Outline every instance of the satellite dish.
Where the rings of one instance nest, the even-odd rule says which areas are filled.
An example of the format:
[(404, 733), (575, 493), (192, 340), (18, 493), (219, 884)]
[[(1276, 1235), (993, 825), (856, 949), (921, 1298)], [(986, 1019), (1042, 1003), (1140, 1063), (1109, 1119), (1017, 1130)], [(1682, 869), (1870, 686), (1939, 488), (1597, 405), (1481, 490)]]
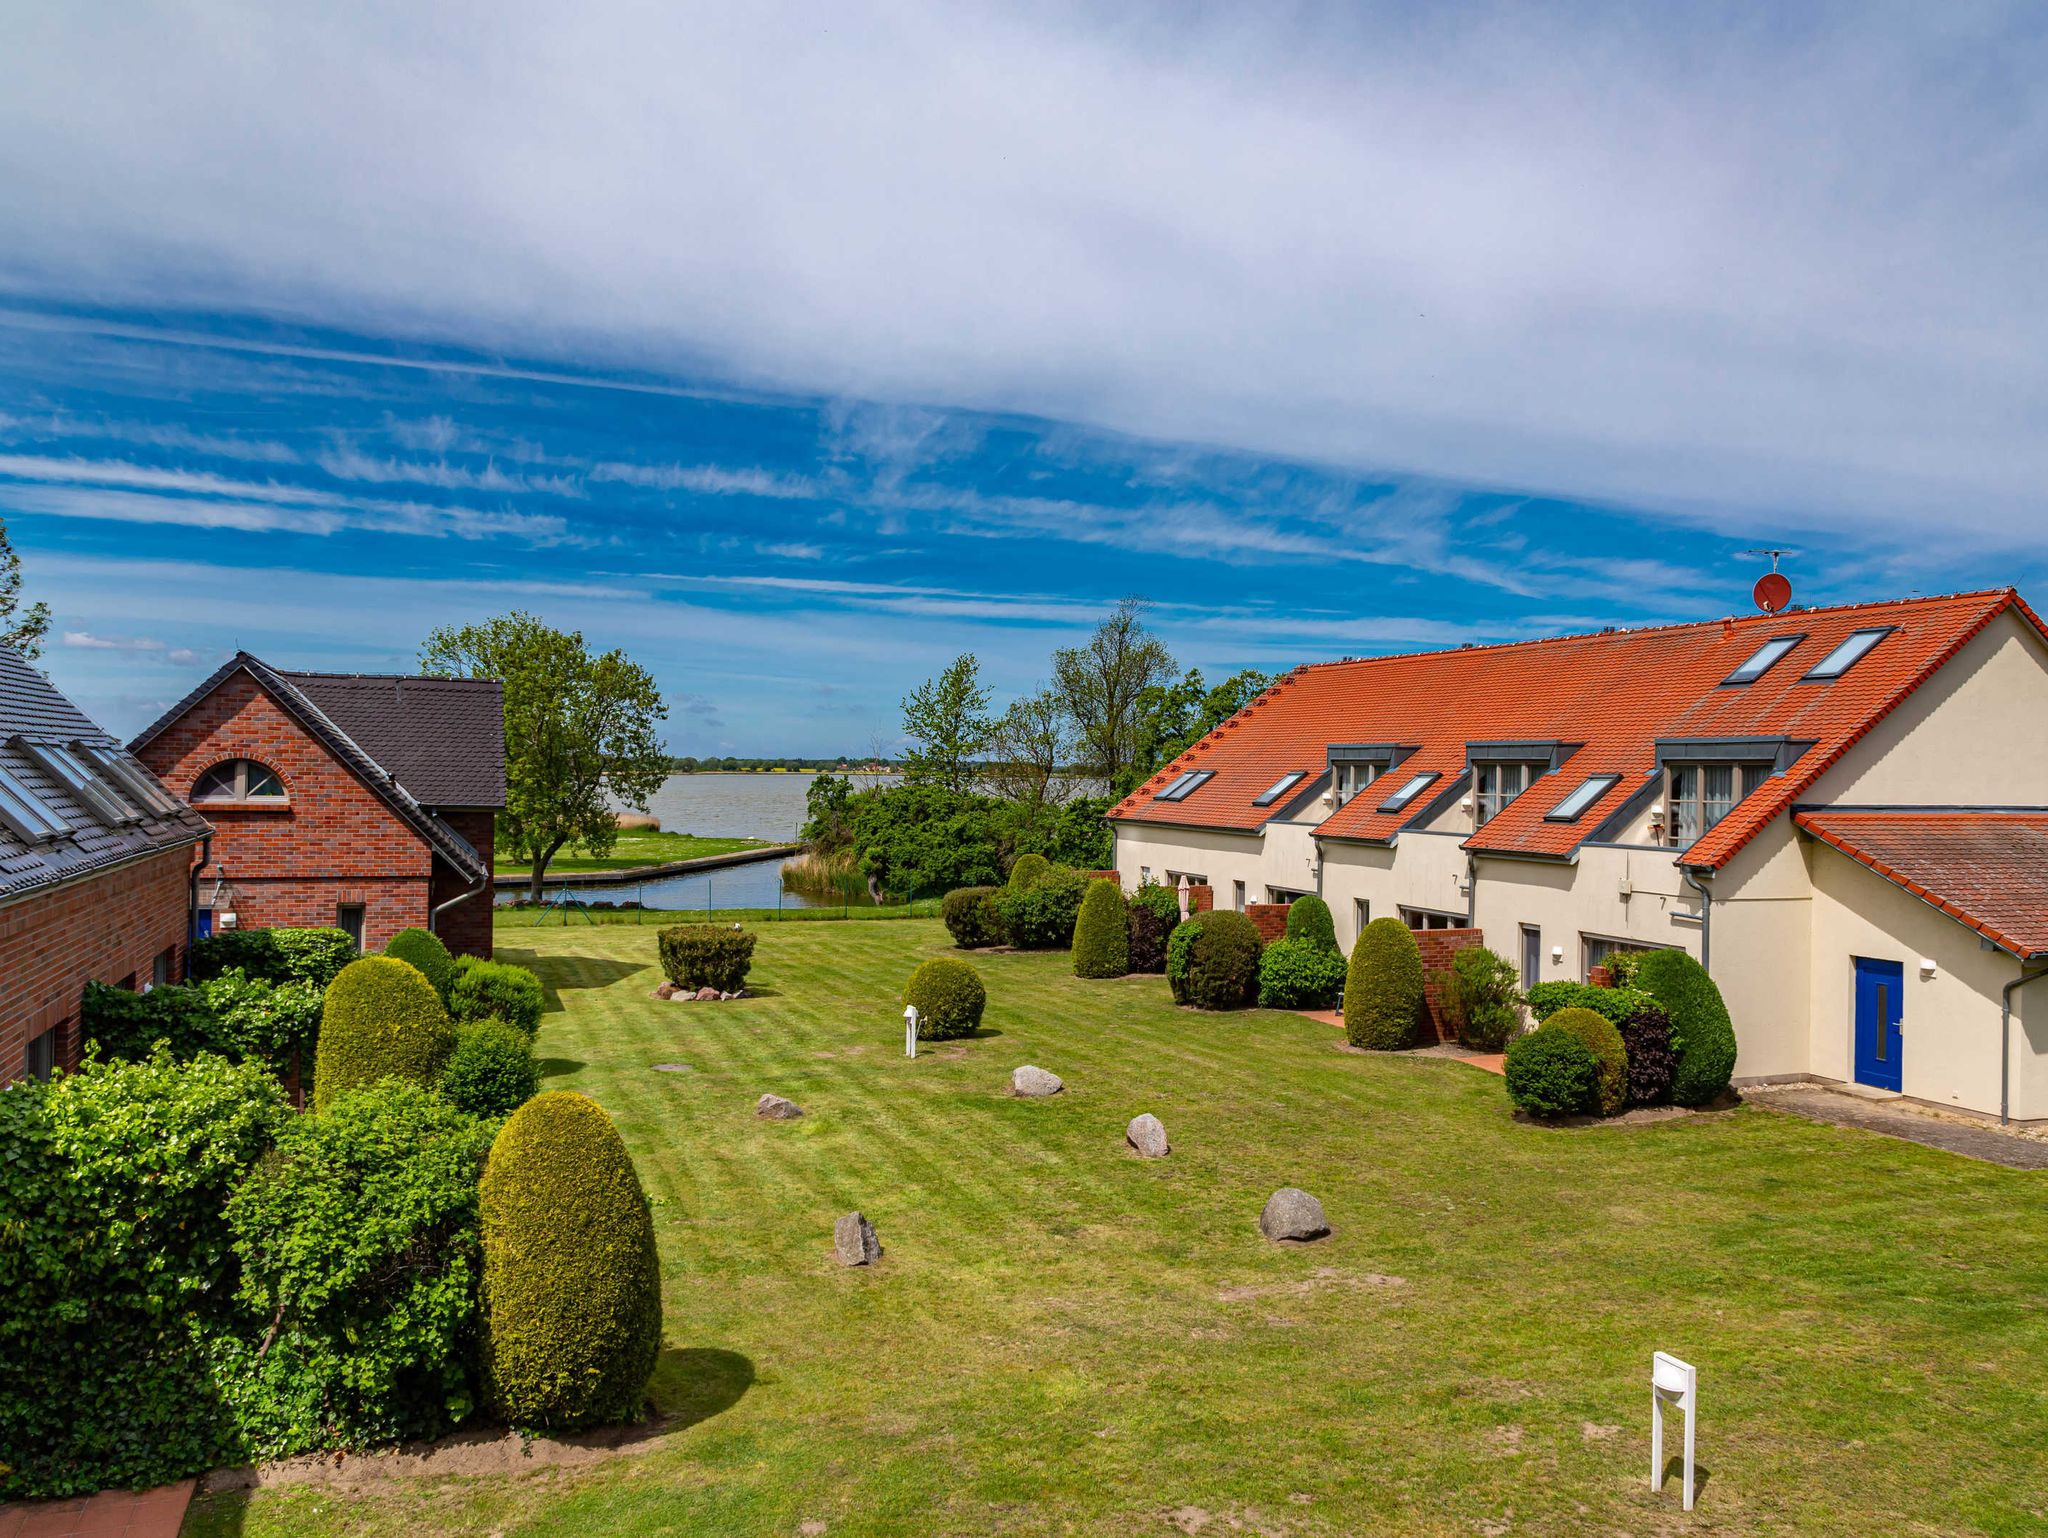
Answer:
[(1792, 596), (1792, 588), (1788, 579), (1782, 574), (1774, 570), (1759, 578), (1753, 587), (1753, 598), (1758, 608), (1766, 614), (1774, 614), (1784, 609), (1789, 603)]

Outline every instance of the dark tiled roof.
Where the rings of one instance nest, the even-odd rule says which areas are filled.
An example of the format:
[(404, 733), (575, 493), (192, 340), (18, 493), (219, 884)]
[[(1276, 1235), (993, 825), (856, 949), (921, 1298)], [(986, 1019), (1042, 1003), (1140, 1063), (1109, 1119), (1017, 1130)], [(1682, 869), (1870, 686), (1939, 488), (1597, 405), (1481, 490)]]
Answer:
[(2013, 812), (1967, 809), (1917, 811), (1821, 810), (1795, 813), (1795, 824), (2004, 948), (2025, 959), (2048, 955), (2048, 811)]
[(502, 808), (505, 803), (505, 764), (502, 686), (496, 681), (435, 677), (279, 672), (424, 806)]
[(69, 832), (46, 840), (30, 841), (0, 820), (0, 900), (9, 900), (146, 855), (192, 845), (211, 833), (208, 823), (181, 804), (174, 813), (158, 815), (145, 805), (140, 821), (115, 823), (71, 790), (20, 747), (21, 738), (88, 744), (120, 756), (133, 772), (155, 784), (152, 774), (65, 698), (41, 673), (13, 651), (0, 648), (0, 766), (71, 827)]
[[(2040, 621), (2010, 589), (1306, 666), (1296, 670), (1165, 768), (1108, 814), (1118, 820), (1254, 831), (1284, 808), (1257, 808), (1253, 800), (1291, 770), (1322, 774), (1331, 744), (1397, 744), (1407, 751), (1379, 789), (1362, 792), (1321, 822), (1320, 836), (1384, 843), (1417, 818), (1465, 772), (1468, 742), (1519, 741), (1576, 745), (1557, 773), (1545, 777), (1465, 841), (1476, 852), (1566, 858), (1637, 791), (1656, 767), (1659, 738), (1788, 738), (1809, 746), (1681, 856), (1690, 865), (1717, 868), (1798, 799), (1799, 793), (1998, 615), (2013, 609), (2040, 629)], [(1807, 682), (1803, 675), (1850, 633), (1890, 626), (1884, 638), (1841, 677)], [(1756, 682), (1734, 688), (1721, 684), (1770, 637), (1803, 638)], [(1582, 780), (1602, 773), (1620, 777), (1571, 823), (1545, 817)], [(1216, 776), (1182, 802), (1156, 802), (1154, 793), (1191, 768), (1214, 770)], [(1397, 784), (1430, 770), (1440, 777), (1410, 805), (1394, 813), (1378, 810)]]

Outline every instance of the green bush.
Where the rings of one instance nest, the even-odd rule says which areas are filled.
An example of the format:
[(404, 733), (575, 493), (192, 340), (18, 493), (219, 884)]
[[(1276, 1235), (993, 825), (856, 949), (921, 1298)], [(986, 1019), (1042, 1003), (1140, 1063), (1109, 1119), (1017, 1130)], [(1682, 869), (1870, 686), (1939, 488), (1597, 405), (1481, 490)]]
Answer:
[(530, 1035), (503, 1020), (488, 1018), (463, 1023), (457, 1027), (455, 1047), (441, 1075), (440, 1092), (452, 1105), (478, 1118), (505, 1117), (539, 1091), (539, 1069)]
[(1198, 913), (1175, 929), (1168, 940), (1167, 975), (1173, 998), (1178, 1003), (1208, 1010), (1230, 1010), (1245, 1007), (1255, 1000), (1259, 988), (1262, 941), (1255, 925), (1244, 915), (1230, 910)]
[(201, 1052), (216, 1050), (220, 1024), (206, 996), (199, 987), (160, 986), (146, 994), (89, 980), (84, 986), (80, 1014), (81, 1038), (98, 1044), (103, 1057), (113, 1060), (144, 1060), (152, 1055), (157, 1041), (166, 1042), (173, 1057), (183, 1061)]
[(564, 1430), (639, 1418), (661, 1342), (660, 1276), (650, 1212), (637, 1172), (612, 1122), (594, 1101), (574, 1091), (556, 1091), (535, 1096), (511, 1116), (491, 1147), (481, 1187), (483, 1365), (487, 1400), (511, 1425), (529, 1429)]
[(1614, 950), (1609, 952), (1601, 964), (1608, 970), (1612, 988), (1626, 990), (1637, 988), (1640, 965), (1646, 952), (1621, 950)]
[(904, 1002), (918, 1009), (918, 1034), (920, 1039), (949, 1039), (969, 1035), (979, 1027), (987, 999), (984, 985), (973, 967), (962, 961), (941, 957), (926, 961), (914, 970), (905, 989)]
[(1334, 1005), (1343, 987), (1346, 969), (1344, 957), (1333, 946), (1325, 947), (1313, 938), (1288, 936), (1265, 947), (1260, 960), (1259, 1002), (1262, 1007), (1288, 1009), (1325, 1009)]
[(1672, 1085), (1672, 1099), (1681, 1105), (1698, 1106), (1712, 1102), (1729, 1087), (1737, 1057), (1737, 1045), (1730, 1016), (1717, 986), (1698, 962), (1680, 950), (1660, 950), (1643, 957), (1637, 973), (1639, 986), (1659, 1003), (1670, 1017), (1673, 1048), (1677, 1056)]
[(323, 988), (304, 981), (271, 982), (250, 977), (236, 967), (197, 985), (215, 1018), (214, 1050), (235, 1059), (254, 1058), (280, 1068), (296, 1055), (315, 1052), (323, 1013)]
[(1018, 857), (1011, 868), (1007, 883), (1008, 888), (1013, 891), (1026, 891), (1039, 884), (1055, 869), (1052, 864), (1043, 854), (1027, 853)]
[(1174, 890), (1154, 882), (1147, 881), (1141, 884), (1131, 901), (1132, 907), (1150, 912), (1160, 921), (1163, 933), (1170, 933), (1182, 920), (1178, 896)]
[(358, 953), (353, 939), (339, 928), (285, 928), (226, 930), (192, 944), (187, 959), (188, 980), (201, 981), (237, 968), (252, 978), (275, 983), (300, 982), (324, 989)]
[(1485, 947), (1471, 946), (1455, 952), (1443, 992), (1443, 1004), (1462, 1044), (1486, 1052), (1501, 1051), (1520, 1029), (1518, 974), (1512, 962)]
[(1319, 896), (1305, 895), (1295, 899), (1289, 906), (1285, 933), (1286, 939), (1307, 941), (1325, 950), (1334, 952), (1338, 950), (1332, 913), (1327, 903)]
[(1371, 921), (1360, 934), (1348, 963), (1343, 1003), (1346, 1036), (1351, 1045), (1372, 1050), (1401, 1050), (1411, 1045), (1425, 1016), (1424, 973), (1418, 944), (1412, 932), (1398, 918), (1387, 917)]
[(1649, 1000), (1649, 995), (1637, 989), (1604, 988), (1576, 982), (1560, 980), (1538, 984), (1527, 991), (1526, 999), (1531, 1011), (1539, 1023), (1558, 1011), (1567, 1008), (1589, 1009), (1619, 1026)]
[(993, 902), (1003, 889), (989, 886), (960, 887), (947, 894), (941, 905), (942, 918), (957, 948), (974, 949), (1004, 944), (1006, 939), (1001, 918)]
[[(441, 1434), (468, 1417), (475, 1405), (470, 1373), (481, 1265), (477, 1189), (492, 1129), (415, 1084), (389, 1081), (353, 1090), (316, 1117), (293, 1118), (274, 1150), (226, 1204), (242, 1274), (238, 1296), (248, 1312), (244, 1338), (269, 1343), (231, 1353), (223, 1373), (247, 1454), (266, 1458)], [(524, 1047), (518, 1031), (498, 1024), (498, 1032)]]
[(429, 980), (445, 1007), (456, 975), (454, 958), (442, 941), (428, 930), (414, 927), (402, 929), (394, 934), (382, 951), (385, 956), (408, 962), (414, 966)]
[(1574, 1032), (1542, 1028), (1518, 1038), (1507, 1047), (1504, 1069), (1507, 1092), (1515, 1105), (1531, 1116), (1547, 1119), (1589, 1112), (1597, 1102), (1599, 1066), (1591, 1049)]
[(1053, 868), (1041, 879), (1024, 889), (1013, 886), (997, 895), (993, 901), (1010, 944), (1021, 949), (1062, 949), (1069, 948), (1088, 882), (1078, 873), (1065, 868)]
[(1626, 1104), (1628, 1093), (1628, 1062), (1623, 1041), (1615, 1025), (1603, 1016), (1586, 1009), (1572, 1008), (1558, 1011), (1538, 1028), (1538, 1032), (1568, 1032), (1584, 1044), (1595, 1060), (1597, 1071), (1592, 1109), (1602, 1116), (1616, 1115)]
[(496, 1018), (524, 1032), (530, 1039), (537, 1035), (545, 1005), (544, 989), (537, 975), (525, 967), (464, 954), (456, 960), (456, 976), (449, 992), (448, 1002), (452, 1018), (459, 1022)]
[(389, 1076), (433, 1087), (454, 1044), (450, 1020), (432, 984), (410, 963), (387, 956), (360, 958), (341, 970), (327, 991), (316, 1061), (314, 1109), (322, 1112), (348, 1091)]
[(682, 924), (661, 929), (657, 938), (661, 967), (670, 984), (692, 990), (710, 987), (722, 993), (735, 993), (743, 989), (757, 940), (755, 933), (732, 926), (709, 924)]
[(1088, 884), (1075, 924), (1072, 958), (1076, 976), (1086, 978), (1120, 978), (1129, 971), (1129, 909), (1118, 882), (1107, 879), (1096, 879)]
[(274, 1076), (257, 1064), (236, 1065), (209, 1054), (179, 1064), (165, 1051), (136, 1063), (88, 1063), (81, 1072), (0, 1090), (0, 1419), (0, 1499), (76, 1495), (115, 1486), (147, 1488), (236, 1459), (228, 1416), (213, 1385), (212, 1359), (234, 1322), (232, 1236), (223, 1214), (228, 1198), (291, 1117)]

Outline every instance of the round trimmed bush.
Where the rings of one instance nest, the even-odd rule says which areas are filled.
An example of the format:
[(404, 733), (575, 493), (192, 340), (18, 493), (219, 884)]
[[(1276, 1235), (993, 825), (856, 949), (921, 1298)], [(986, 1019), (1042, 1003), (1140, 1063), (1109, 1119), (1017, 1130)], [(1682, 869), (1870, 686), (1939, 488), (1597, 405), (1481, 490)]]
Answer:
[(946, 895), (941, 906), (941, 917), (957, 948), (972, 949), (1004, 944), (1006, 936), (1002, 920), (993, 901), (1004, 889), (990, 886), (959, 887)]
[(530, 1039), (537, 1034), (545, 1006), (545, 993), (537, 975), (525, 967), (466, 955), (456, 959), (456, 974), (447, 999), (451, 1015), (458, 1022), (496, 1018), (524, 1032)]
[(465, 1023), (457, 1028), (455, 1046), (439, 1081), (441, 1093), (450, 1103), (476, 1117), (505, 1117), (539, 1092), (539, 1069), (530, 1035), (503, 1020), (486, 1019)]
[(1628, 1094), (1628, 1063), (1623, 1040), (1614, 1024), (1601, 1015), (1588, 1009), (1568, 1008), (1555, 1013), (1538, 1028), (1538, 1032), (1567, 1032), (1582, 1041), (1595, 1059), (1597, 1071), (1593, 1109), (1603, 1116), (1617, 1114), (1626, 1103)]
[(914, 970), (905, 989), (905, 1003), (918, 1009), (919, 1039), (940, 1040), (967, 1036), (979, 1027), (986, 1001), (986, 990), (975, 969), (963, 961), (942, 957), (926, 961)]
[(1075, 975), (1084, 978), (1120, 978), (1129, 971), (1129, 910), (1119, 883), (1102, 877), (1091, 882), (1084, 896), (1075, 925), (1072, 956)]
[(1670, 1100), (1676, 1062), (1669, 1015), (1655, 1001), (1645, 997), (1635, 1010), (1618, 1028), (1628, 1060), (1629, 1098), (1633, 1103), (1644, 1105), (1662, 1104)]
[(1637, 970), (1637, 985), (1659, 1003), (1670, 1017), (1673, 1046), (1677, 1055), (1672, 1084), (1672, 1099), (1680, 1105), (1697, 1106), (1711, 1102), (1728, 1088), (1737, 1058), (1737, 1045), (1730, 1016), (1717, 986), (1696, 960), (1679, 950), (1660, 950), (1643, 957)]
[(490, 1148), (479, 1196), (483, 1257), (481, 1294), (483, 1386), (491, 1406), (511, 1425), (522, 1428), (564, 1430), (639, 1418), (661, 1342), (660, 1276), (650, 1212), (636, 1169), (608, 1115), (593, 1100), (572, 1090), (538, 1094), (512, 1114)]
[(1045, 856), (1035, 853), (1028, 853), (1018, 857), (1011, 868), (1007, 885), (1011, 891), (1028, 890), (1042, 883), (1053, 870), (1052, 864)]
[(1286, 1009), (1326, 1009), (1335, 1003), (1345, 979), (1345, 959), (1333, 946), (1326, 948), (1311, 938), (1288, 936), (1265, 947), (1260, 960), (1259, 1002), (1262, 1007)]
[(1249, 1006), (1257, 997), (1263, 943), (1256, 927), (1246, 915), (1232, 911), (1210, 911), (1194, 915), (1174, 930), (1168, 940), (1167, 974), (1174, 1001), (1207, 1010), (1231, 1010)]
[(1319, 896), (1305, 895), (1294, 900), (1289, 906), (1286, 922), (1285, 939), (1307, 941), (1327, 951), (1338, 952), (1333, 917), (1327, 903)]
[(399, 930), (384, 947), (382, 955), (410, 963), (425, 976), (446, 1005), (456, 975), (456, 965), (452, 955), (438, 936), (425, 929), (415, 927)]
[(343, 968), (326, 992), (316, 1059), (314, 1109), (321, 1112), (348, 1091), (383, 1078), (398, 1078), (433, 1088), (454, 1044), (451, 1022), (439, 996), (424, 974), (408, 962), (390, 956), (363, 957)]
[(1343, 1003), (1346, 1038), (1354, 1046), (1372, 1050), (1400, 1050), (1412, 1045), (1425, 1010), (1424, 973), (1418, 944), (1413, 933), (1397, 918), (1387, 917), (1370, 922), (1361, 933), (1348, 962)]
[(1515, 1040), (1507, 1049), (1504, 1070), (1507, 1091), (1515, 1106), (1534, 1117), (1552, 1118), (1589, 1112), (1596, 1102), (1599, 1066), (1590, 1048), (1571, 1031), (1541, 1028)]

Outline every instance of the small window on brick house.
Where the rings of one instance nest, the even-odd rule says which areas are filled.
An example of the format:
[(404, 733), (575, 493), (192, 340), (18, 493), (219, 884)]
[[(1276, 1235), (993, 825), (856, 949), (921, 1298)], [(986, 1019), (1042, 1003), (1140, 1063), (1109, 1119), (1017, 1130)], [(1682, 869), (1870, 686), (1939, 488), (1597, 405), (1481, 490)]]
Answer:
[(176, 965), (176, 946), (168, 946), (158, 953), (152, 962), (152, 986), (166, 986), (174, 981)]
[(192, 800), (196, 802), (256, 802), (285, 803), (288, 798), (281, 779), (273, 770), (253, 760), (237, 759), (217, 764), (203, 773), (195, 783)]
[(365, 909), (363, 904), (342, 904), (337, 907), (336, 927), (348, 934), (358, 952), (363, 949), (365, 929)]
[(136, 972), (130, 972), (121, 979), (118, 985), (124, 991), (135, 992), (137, 988), (138, 976)]
[(1243, 880), (1233, 881), (1233, 901), (1235, 911), (1241, 913), (1245, 911), (1246, 905), (1246, 884)]
[(27, 1045), (24, 1058), (24, 1075), (33, 1080), (46, 1080), (52, 1076), (56, 1065), (56, 1051), (60, 1027), (48, 1030), (31, 1040)]

